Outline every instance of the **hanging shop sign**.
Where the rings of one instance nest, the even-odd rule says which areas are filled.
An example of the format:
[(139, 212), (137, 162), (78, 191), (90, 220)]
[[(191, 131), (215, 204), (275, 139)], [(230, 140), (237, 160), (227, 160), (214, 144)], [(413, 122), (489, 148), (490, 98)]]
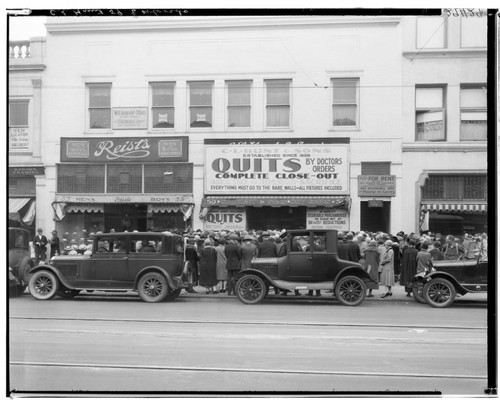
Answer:
[(244, 208), (211, 208), (209, 212), (206, 214), (204, 222), (204, 229), (216, 231), (221, 229), (228, 230), (242, 231), (246, 229), (246, 214)]
[(306, 229), (333, 229), (343, 231), (349, 230), (349, 215), (347, 210), (343, 209), (308, 209), (306, 219)]
[(56, 194), (55, 202), (74, 203), (187, 203), (191, 204), (194, 203), (193, 196), (192, 194), (162, 194), (123, 194), (125, 195), (115, 194)]
[(383, 200), (369, 200), (368, 203), (368, 207), (371, 208), (382, 208), (384, 203)]
[(84, 161), (89, 162), (124, 162), (128, 161), (147, 162), (170, 161), (188, 161), (188, 137), (128, 137), (112, 138), (107, 137), (103, 138), (61, 138), (61, 162), (80, 162)]
[(371, 197), (374, 196), (379, 196), (383, 197), (396, 196), (396, 175), (358, 175), (358, 196), (362, 197), (367, 196)]
[(148, 107), (122, 107), (118, 108), (112, 108), (112, 129), (118, 130), (123, 129), (147, 129), (147, 123)]
[(205, 194), (255, 194), (336, 195), (349, 193), (349, 144), (344, 141), (337, 142), (325, 140), (320, 144), (317, 139), (310, 142), (288, 143), (284, 140), (280, 143), (261, 143), (259, 140), (232, 144), (205, 140)]
[(27, 176), (44, 175), (45, 173), (45, 167), (41, 166), (36, 166), (32, 167), (9, 167), (8, 173), (10, 177), (21, 176)]

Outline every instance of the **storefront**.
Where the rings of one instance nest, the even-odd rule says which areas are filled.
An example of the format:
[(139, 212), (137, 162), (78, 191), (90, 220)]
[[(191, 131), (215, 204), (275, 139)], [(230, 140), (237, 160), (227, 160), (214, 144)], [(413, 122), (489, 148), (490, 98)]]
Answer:
[(194, 207), (193, 192), (193, 164), (188, 162), (188, 137), (171, 137), (167, 138), (149, 137), (147, 138), (97, 138), (83, 139), (61, 138), (61, 163), (57, 165), (57, 192), (52, 205), (58, 230), (64, 232), (80, 232), (84, 230), (88, 233), (100, 231), (144, 231), (185, 230), (191, 225), (191, 215)]
[(44, 166), (20, 166), (18, 167), (9, 167), (8, 186), (9, 184), (9, 226), (23, 227), (31, 231), (33, 236), (35, 231), (36, 201), (36, 180), (35, 176), (40, 175), (44, 175)]
[(350, 205), (349, 186), (349, 138), (329, 138), (283, 139), (254, 139), (250, 141), (236, 141), (220, 139), (205, 139), (205, 184), (200, 216), (204, 223), (204, 229), (210, 230), (227, 229), (241, 230), (252, 229), (285, 229), (304, 228), (348, 230)]

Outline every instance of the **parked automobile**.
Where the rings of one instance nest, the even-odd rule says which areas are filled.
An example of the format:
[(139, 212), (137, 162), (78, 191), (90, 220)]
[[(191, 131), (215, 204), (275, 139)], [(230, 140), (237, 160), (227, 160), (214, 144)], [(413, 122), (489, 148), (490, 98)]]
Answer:
[(454, 301), (457, 295), (463, 295), (470, 293), (487, 292), (488, 267), (488, 263), (487, 259), (480, 258), (474, 259), (467, 259), (463, 258), (458, 260), (451, 260), (433, 261), (433, 266), (430, 271), (422, 272), (414, 276), (413, 281), (413, 293), (416, 300), (421, 303), (426, 303), (433, 307), (442, 308), (450, 306)]
[(336, 298), (344, 305), (357, 306), (364, 301), (367, 287), (376, 288), (377, 284), (371, 280), (368, 274), (359, 263), (352, 262), (340, 259), (337, 254), (337, 230), (292, 230), (287, 232), (285, 243), (287, 254), (281, 257), (271, 258), (258, 258), (252, 261), (251, 268), (240, 271), (237, 276), (236, 293), (239, 300), (246, 304), (256, 304), (262, 301), (268, 294), (270, 287), (288, 291), (299, 290), (333, 290)]
[(64, 298), (71, 298), (83, 291), (103, 291), (112, 292), (137, 291), (142, 300), (149, 302), (159, 302), (163, 300), (174, 300), (184, 288), (191, 291), (194, 280), (191, 263), (184, 260), (184, 240), (182, 236), (168, 232), (158, 233), (150, 232), (144, 233), (134, 232), (132, 233), (112, 233), (96, 234), (93, 238), (93, 247), (92, 254), (76, 255), (63, 255), (53, 257), (48, 264), (34, 267), (29, 282), (29, 289), (32, 296), (39, 300), (48, 300), (58, 295)]
[(9, 227), (8, 248), (9, 283), (9, 293), (13, 295), (18, 295), (24, 292), (28, 284), (30, 271), (34, 266), (34, 260), (30, 257), (29, 238), (29, 231), (23, 228)]

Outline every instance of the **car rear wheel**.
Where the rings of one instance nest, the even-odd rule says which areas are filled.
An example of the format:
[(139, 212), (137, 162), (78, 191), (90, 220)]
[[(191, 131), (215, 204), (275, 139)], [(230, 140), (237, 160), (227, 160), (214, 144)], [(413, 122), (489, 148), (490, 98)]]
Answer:
[(440, 278), (435, 278), (428, 282), (424, 287), (423, 291), (424, 297), (427, 303), (433, 307), (440, 308), (444, 308), (450, 306), (454, 301), (456, 292), (454, 287), (452, 283), (446, 279)]
[(422, 281), (416, 281), (418, 282), (413, 282), (412, 287), (412, 292), (416, 301), (423, 304), (426, 303), (423, 293), (423, 289), (424, 285)]
[(43, 271), (38, 271), (33, 274), (29, 282), (29, 290), (31, 294), (35, 299), (40, 300), (48, 300), (52, 298), (57, 294), (59, 287), (59, 282), (56, 276), (50, 271), (42, 270)]
[(236, 294), (239, 300), (246, 304), (256, 304), (263, 300), (267, 294), (267, 290), (265, 282), (259, 277), (255, 275), (245, 275), (238, 280), (235, 288)]
[(19, 266), (19, 279), (26, 283), (30, 282), (29, 281), (29, 274), (32, 268), (34, 268), (34, 262), (30, 257), (26, 257), (21, 260), (21, 262)]
[(140, 278), (138, 286), (138, 292), (141, 299), (147, 302), (159, 302), (163, 300), (167, 297), (169, 290), (168, 284), (166, 278), (159, 273), (148, 273)]
[(335, 290), (335, 295), (338, 300), (344, 305), (351, 306), (356, 306), (360, 304), (364, 301), (366, 293), (366, 286), (363, 280), (358, 277), (354, 276), (345, 276), (340, 279), (337, 283)]

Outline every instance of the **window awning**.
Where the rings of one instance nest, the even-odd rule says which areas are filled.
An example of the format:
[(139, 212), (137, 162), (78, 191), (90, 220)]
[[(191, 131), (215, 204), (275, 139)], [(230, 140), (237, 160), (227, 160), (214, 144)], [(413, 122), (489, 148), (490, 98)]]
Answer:
[(19, 210), (23, 208), (31, 199), (29, 198), (9, 198), (9, 213), (14, 213), (19, 212)]
[(76, 213), (80, 212), (85, 213), (93, 213), (104, 212), (104, 205), (102, 204), (87, 204), (83, 203), (81, 204), (71, 204), (67, 206), (66, 211), (68, 213)]
[(258, 207), (268, 206), (275, 207), (280, 207), (284, 206), (295, 207), (303, 206), (312, 208), (317, 207), (342, 208), (348, 208), (350, 204), (350, 196), (206, 196), (202, 199), (201, 208), (238, 206), (241, 207), (247, 206)]
[[(36, 205), (35, 201), (31, 198), (9, 198), (9, 219), (13, 221), (17, 221), (23, 224), (27, 225), (31, 225), (34, 221), (36, 209)], [(24, 208), (31, 200), (29, 207), (24, 216), (20, 216), (20, 210)]]
[(428, 211), (432, 213), (447, 213), (454, 214), (452, 213), (471, 214), (487, 214), (487, 204), (471, 203), (430, 203), (421, 205), (421, 210), (425, 212)]

